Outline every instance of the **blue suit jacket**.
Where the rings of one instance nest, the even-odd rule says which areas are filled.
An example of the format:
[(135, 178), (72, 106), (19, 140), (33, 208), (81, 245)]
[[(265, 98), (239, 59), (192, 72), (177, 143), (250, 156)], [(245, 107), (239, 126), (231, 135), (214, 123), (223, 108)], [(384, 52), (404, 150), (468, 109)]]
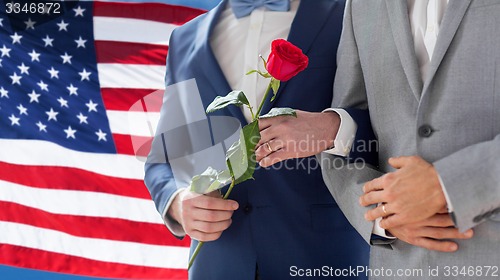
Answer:
[[(240, 207), (234, 214), (232, 224), (217, 241), (206, 243), (190, 271), (190, 279), (217, 280), (254, 280), (257, 266), (261, 279), (288, 279), (300, 272), (299, 269), (329, 267), (337, 269), (368, 265), (369, 248), (343, 215), (324, 184), (319, 167), (314, 157), (300, 161), (290, 160), (283, 165), (294, 168), (267, 169), (259, 168), (254, 175), (255, 179), (236, 186), (230, 197), (239, 202)], [(263, 109), (265, 113), (272, 107), (287, 107), (316, 112), (331, 107), (333, 83), (336, 67), (336, 52), (342, 27), (345, 0), (302, 0), (292, 25), (288, 40), (300, 47), (309, 58), (309, 65), (306, 70), (282, 85), (276, 99), (272, 104), (267, 100)], [(205, 109), (217, 95), (224, 95), (231, 91), (210, 47), (209, 38), (220, 14), (224, 9), (226, 0), (209, 12), (178, 28), (172, 33), (167, 64), (166, 86), (195, 78)], [(146, 184), (160, 213), (164, 210), (166, 203), (177, 189), (169, 163), (157, 164), (146, 164)], [(240, 108), (229, 106), (217, 114), (236, 117), (243, 124), (247, 124)], [(367, 113), (354, 112), (355, 121), (369, 124)], [(308, 170), (308, 165), (317, 168)], [(197, 245), (193, 240), (192, 249)]]

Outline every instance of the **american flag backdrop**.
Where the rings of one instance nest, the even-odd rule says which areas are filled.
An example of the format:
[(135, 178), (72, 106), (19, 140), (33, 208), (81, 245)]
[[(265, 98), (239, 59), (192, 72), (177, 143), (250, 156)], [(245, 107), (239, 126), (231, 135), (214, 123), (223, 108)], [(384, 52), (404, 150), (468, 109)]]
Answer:
[(157, 3), (127, 3), (79, 1), (67, 8), (62, 16), (40, 23), (26, 15), (22, 19), (13, 20), (7, 15), (3, 5), (0, 14), (0, 264), (98, 277), (152, 279), (187, 279), (187, 259), (189, 240), (178, 241), (166, 229), (143, 183), (143, 163), (133, 146), (131, 138), (144, 142), (152, 135), (146, 131), (131, 129), (130, 121), (144, 119), (144, 112), (131, 110), (132, 105), (153, 92), (164, 88), (165, 61), (170, 33), (177, 26), (202, 13), (200, 9)]

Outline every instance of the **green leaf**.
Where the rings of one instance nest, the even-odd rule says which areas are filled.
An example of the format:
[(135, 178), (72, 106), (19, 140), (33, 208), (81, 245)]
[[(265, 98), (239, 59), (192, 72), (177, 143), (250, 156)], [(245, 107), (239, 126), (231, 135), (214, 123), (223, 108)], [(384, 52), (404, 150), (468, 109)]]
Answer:
[(263, 62), (265, 70), (266, 68), (267, 70), (267, 62), (265, 58), (261, 55), (259, 55), (259, 56)]
[(271, 81), (271, 85), (273, 92), (274, 95), (272, 99), (271, 98), (271, 102), (274, 101), (275, 98), (280, 86), (280, 81), (276, 79), (273, 78)]
[(250, 106), (250, 104), (247, 98), (243, 92), (244, 91), (232, 91), (227, 95), (223, 97), (221, 96), (217, 96), (214, 100), (208, 107), (206, 111), (207, 113), (211, 113), (218, 110), (222, 109), (230, 105), (234, 105), (239, 106), (245, 105)]
[(209, 166), (202, 174), (194, 176), (191, 181), (190, 190), (196, 193), (201, 194), (205, 194), (219, 189), (223, 187), (231, 182), (231, 175), (229, 171), (230, 170), (218, 171)]
[(259, 130), (258, 121), (255, 121), (242, 128), (240, 135), (240, 139), (230, 147), (226, 154), (226, 163), (229, 169), (231, 175), (235, 180), (235, 184), (238, 184), (250, 179), (253, 179), (253, 175), (255, 170), (256, 165), (255, 148), (261, 137)]
[(297, 117), (296, 111), (294, 109), (290, 108), (272, 108), (268, 113), (259, 117), (259, 118), (263, 119), (275, 117), (280, 116), (290, 116)]
[(272, 78), (272, 76), (268, 73), (264, 73), (259, 70), (250, 70), (250, 71), (245, 74), (247, 75), (251, 75), (249, 74), (257, 73), (261, 76), (265, 78)]

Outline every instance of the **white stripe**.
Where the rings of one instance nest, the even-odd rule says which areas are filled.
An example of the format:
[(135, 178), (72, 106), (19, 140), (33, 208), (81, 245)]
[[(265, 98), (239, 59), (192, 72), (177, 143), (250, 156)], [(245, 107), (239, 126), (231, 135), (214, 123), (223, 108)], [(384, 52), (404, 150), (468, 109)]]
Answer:
[(132, 242), (116, 241), (92, 238), (78, 237), (53, 230), (38, 228), (33, 226), (0, 221), (0, 243), (8, 244), (48, 251), (100, 261), (142, 266), (153, 267), (177, 269), (186, 269), (188, 256), (190, 248), (180, 247), (152, 245)]
[(154, 131), (157, 127), (158, 122), (160, 117), (160, 113), (156, 113), (148, 112), (148, 113), (132, 111), (131, 112), (108, 110), (107, 113), (111, 131), (118, 134), (124, 134), (137, 136), (152, 137), (154, 136)]
[(143, 222), (159, 224), (164, 224), (159, 214), (155, 209), (152, 199), (142, 199), (110, 194), (86, 191), (36, 188), (22, 185), (0, 180), (1, 189), (0, 196), (0, 201), (4, 201), (11, 202), (38, 209), (55, 214), (86, 216), (96, 217), (115, 218), (139, 222)]
[(109, 64), (99, 63), (97, 66), (98, 70), (99, 80), (101, 88), (122, 88), (145, 89), (164, 89), (164, 79), (166, 66), (145, 65), (117, 64)]
[(105, 154), (89, 153), (70, 150), (56, 144), (47, 141), (35, 140), (0, 139), (0, 147), (2, 147), (2, 151), (0, 155), (0, 161), (14, 164), (29, 165), (58, 166), (78, 168), (104, 175), (121, 178), (136, 179), (142, 180), (144, 177), (144, 163), (134, 156), (117, 154)]
[(124, 42), (142, 43), (162, 45), (167, 46), (172, 32), (177, 26), (177, 25), (152, 21), (146, 20), (127, 18), (105, 17), (96, 16), (94, 19), (94, 34), (95, 40), (100, 40)]

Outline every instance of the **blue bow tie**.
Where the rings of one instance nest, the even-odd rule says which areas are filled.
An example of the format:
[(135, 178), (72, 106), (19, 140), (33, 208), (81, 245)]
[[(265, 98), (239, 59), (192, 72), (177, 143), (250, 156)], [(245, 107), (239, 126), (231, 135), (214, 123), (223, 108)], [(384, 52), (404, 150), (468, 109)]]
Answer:
[(239, 18), (244, 17), (248, 15), (255, 9), (264, 6), (270, 10), (275, 11), (288, 11), (290, 8), (290, 0), (230, 0), (231, 6), (236, 17)]

